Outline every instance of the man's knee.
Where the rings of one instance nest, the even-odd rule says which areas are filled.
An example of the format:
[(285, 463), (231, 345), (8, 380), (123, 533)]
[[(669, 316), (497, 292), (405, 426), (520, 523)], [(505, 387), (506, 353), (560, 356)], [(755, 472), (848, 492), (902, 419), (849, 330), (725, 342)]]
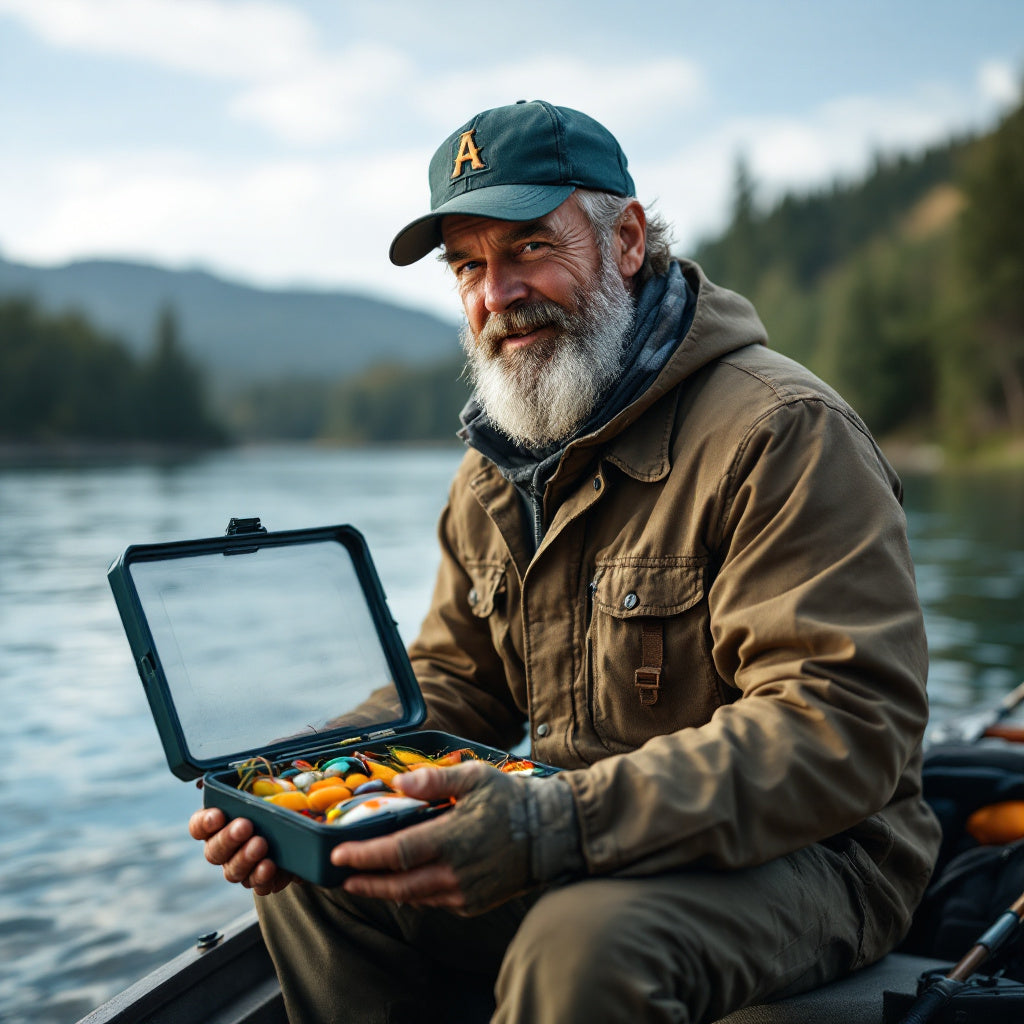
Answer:
[(508, 950), (498, 982), (498, 1004), (517, 1009), (497, 1021), (559, 1020), (544, 1010), (552, 1004), (561, 1008), (564, 1021), (588, 1019), (578, 1008), (593, 1008), (596, 1018), (683, 1022), (717, 1018), (737, 1007), (794, 985), (808, 988), (853, 967), (863, 921), (860, 902), (826, 855), (810, 850), (754, 868), (729, 872), (689, 871), (642, 878), (593, 878), (546, 893), (528, 915)]
[(639, 897), (635, 883), (616, 879), (593, 879), (550, 891), (531, 909), (507, 951), (497, 983), (498, 1020), (565, 1021), (603, 1019), (683, 1022), (698, 1017), (705, 1002), (699, 939), (694, 929), (688, 936), (675, 933), (670, 944), (659, 943), (660, 928), (656, 906)]

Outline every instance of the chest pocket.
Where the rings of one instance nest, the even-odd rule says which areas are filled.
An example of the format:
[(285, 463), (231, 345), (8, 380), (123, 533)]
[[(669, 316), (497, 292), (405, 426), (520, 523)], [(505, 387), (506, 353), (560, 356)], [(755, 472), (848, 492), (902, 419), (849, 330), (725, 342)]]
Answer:
[(591, 588), (592, 607), (588, 637), (588, 699), (592, 725), (602, 744), (614, 753), (634, 749), (650, 737), (705, 723), (724, 700), (712, 660), (709, 616), (705, 593), (706, 559), (680, 556), (653, 559), (631, 557), (598, 564)]
[(510, 626), (508, 563), (500, 561), (467, 562), (466, 570), (470, 578), (470, 587), (466, 597), (472, 615), (478, 620), (481, 627), (488, 630), (493, 648), (503, 661), (505, 673), (511, 684), (521, 663), (521, 658), (512, 641), (512, 633)]

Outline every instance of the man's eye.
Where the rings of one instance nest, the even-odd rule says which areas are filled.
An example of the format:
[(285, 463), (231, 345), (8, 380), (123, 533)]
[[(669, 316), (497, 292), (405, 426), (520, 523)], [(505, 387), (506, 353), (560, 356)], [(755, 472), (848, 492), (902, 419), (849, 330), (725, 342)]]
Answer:
[(527, 241), (522, 247), (521, 252), (526, 255), (541, 251), (544, 247), (545, 243), (538, 241)]
[(457, 277), (463, 276), (476, 270), (481, 265), (479, 261), (466, 261), (456, 265), (455, 269), (455, 273)]

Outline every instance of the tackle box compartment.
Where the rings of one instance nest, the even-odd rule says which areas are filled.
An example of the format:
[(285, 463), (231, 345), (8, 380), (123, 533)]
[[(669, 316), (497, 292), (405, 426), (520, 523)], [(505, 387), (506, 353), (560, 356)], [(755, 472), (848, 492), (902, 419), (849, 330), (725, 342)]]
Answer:
[[(281, 867), (317, 885), (337, 885), (350, 872), (330, 864), (329, 851), (339, 842), (385, 834), (445, 811), (449, 805), (409, 808), (346, 825), (322, 823), (238, 788), (246, 764), (260, 757), (277, 766), (299, 759), (314, 763), (359, 752), (382, 756), (392, 747), (411, 748), (431, 758), (465, 748), (496, 765), (510, 757), (506, 752), (439, 731), (419, 730), (427, 711), (363, 535), (351, 524), (269, 533), (257, 519), (232, 519), (225, 536), (128, 547), (109, 567), (108, 578), (171, 771), (182, 780), (202, 779), (204, 806), (221, 808), (229, 819), (245, 816), (268, 843), (270, 857)], [(538, 764), (541, 775), (558, 770)]]

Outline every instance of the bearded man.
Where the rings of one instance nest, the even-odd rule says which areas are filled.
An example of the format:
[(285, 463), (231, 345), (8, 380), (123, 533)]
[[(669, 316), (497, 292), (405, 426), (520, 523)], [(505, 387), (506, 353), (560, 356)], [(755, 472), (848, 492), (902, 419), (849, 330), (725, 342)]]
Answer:
[(694, 263), (670, 259), (666, 227), (639, 205), (621, 148), (605, 128), (577, 110), (526, 102), (483, 112), (452, 134), (430, 162), (431, 211), (397, 234), (390, 258), (406, 266), (440, 246), (467, 316), (463, 336), (475, 390), (460, 432), (469, 447), (440, 520), (441, 564), (431, 608), (409, 652), (434, 728), (507, 749), (529, 732), (533, 757), (565, 769), (551, 778), (513, 778), (476, 763), (398, 777), (404, 792), (424, 799), (457, 798), (452, 812), (384, 837), (337, 845), (330, 859), (354, 871), (337, 890), (288, 884), (248, 822), (198, 811), (190, 829), (228, 879), (252, 887), (292, 1021), (467, 1021), (530, 1022), (713, 1021), (744, 1005), (815, 986), (878, 959), (904, 935), (938, 850), (938, 828), (920, 795), (920, 742), (926, 718), (926, 648), (896, 477), (862, 422), (837, 394), (803, 368), (767, 349), (764, 329), (747, 300), (710, 283)]

